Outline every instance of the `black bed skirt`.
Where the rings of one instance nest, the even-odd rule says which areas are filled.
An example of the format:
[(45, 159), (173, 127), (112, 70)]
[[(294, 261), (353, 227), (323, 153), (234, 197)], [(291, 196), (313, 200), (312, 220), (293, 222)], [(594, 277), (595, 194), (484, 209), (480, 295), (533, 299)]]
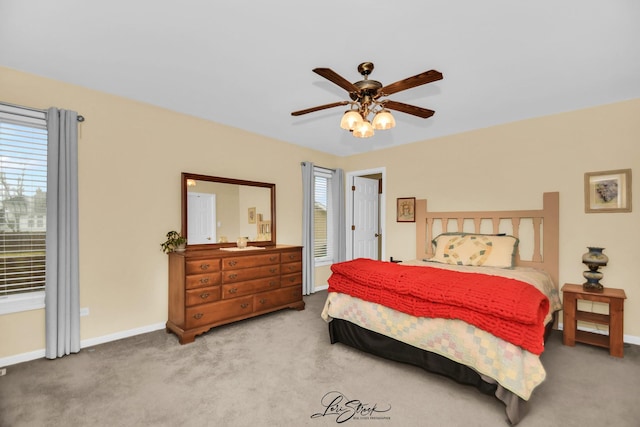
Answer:
[(352, 347), (383, 358), (414, 365), (434, 373), (446, 376), (462, 384), (474, 386), (483, 393), (490, 395), (494, 395), (498, 385), (485, 382), (476, 371), (435, 353), (429, 352), (375, 332), (341, 319), (333, 319), (328, 323), (331, 343), (339, 342)]

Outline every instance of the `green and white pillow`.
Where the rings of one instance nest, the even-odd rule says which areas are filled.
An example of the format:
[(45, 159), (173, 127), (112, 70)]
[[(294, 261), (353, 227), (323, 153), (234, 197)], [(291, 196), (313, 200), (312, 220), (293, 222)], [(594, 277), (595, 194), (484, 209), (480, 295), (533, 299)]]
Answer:
[(519, 241), (516, 237), (509, 235), (496, 235), (461, 233), (443, 233), (432, 240), (435, 247), (435, 255), (428, 260), (448, 264), (472, 266), (485, 266), (505, 268), (510, 268), (514, 267), (516, 251)]

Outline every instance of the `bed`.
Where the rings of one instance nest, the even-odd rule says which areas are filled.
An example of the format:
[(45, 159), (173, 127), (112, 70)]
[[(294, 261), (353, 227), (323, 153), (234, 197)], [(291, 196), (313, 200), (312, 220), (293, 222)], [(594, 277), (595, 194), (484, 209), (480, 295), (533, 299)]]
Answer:
[(508, 422), (514, 426), (523, 418), (533, 391), (547, 376), (540, 359), (545, 341), (556, 322), (556, 314), (561, 308), (558, 290), (559, 226), (559, 194), (543, 193), (543, 209), (475, 212), (428, 212), (426, 200), (416, 200), (416, 259), (398, 263), (359, 259), (334, 264), (322, 316), (328, 324), (331, 344), (341, 343), (386, 359), (412, 364), (434, 373), (444, 375), (460, 383), (473, 386), (483, 393), (494, 395), (504, 403)]

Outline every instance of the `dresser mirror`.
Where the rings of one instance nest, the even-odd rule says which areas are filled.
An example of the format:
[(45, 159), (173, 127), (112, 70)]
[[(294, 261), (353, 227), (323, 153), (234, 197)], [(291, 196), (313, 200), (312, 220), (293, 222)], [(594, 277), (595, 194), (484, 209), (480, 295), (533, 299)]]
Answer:
[(275, 245), (276, 240), (275, 221), (275, 184), (234, 179), (187, 173), (182, 172), (182, 234), (187, 237), (187, 248), (192, 249), (207, 249), (242, 245), (244, 240), (249, 246), (266, 246)]

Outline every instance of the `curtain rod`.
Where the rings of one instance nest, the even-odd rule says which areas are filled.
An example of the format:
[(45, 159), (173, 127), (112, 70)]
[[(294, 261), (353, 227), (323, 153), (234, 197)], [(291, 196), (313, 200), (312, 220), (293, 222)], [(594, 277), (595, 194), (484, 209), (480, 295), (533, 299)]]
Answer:
[[(337, 169), (328, 168), (320, 166), (314, 165), (314, 167), (319, 169), (323, 169), (327, 171), (335, 172), (336, 170)], [(304, 164), (308, 162), (303, 161), (302, 160), (301, 165), (306, 165)]]
[[(29, 107), (13, 104), (5, 102), (0, 102), (1, 105), (9, 106), (10, 107), (19, 108), (42, 113), (47, 114), (47, 110), (40, 109)], [(84, 116), (80, 115), (77, 116), (77, 121), (80, 122), (86, 121), (85, 120)]]

